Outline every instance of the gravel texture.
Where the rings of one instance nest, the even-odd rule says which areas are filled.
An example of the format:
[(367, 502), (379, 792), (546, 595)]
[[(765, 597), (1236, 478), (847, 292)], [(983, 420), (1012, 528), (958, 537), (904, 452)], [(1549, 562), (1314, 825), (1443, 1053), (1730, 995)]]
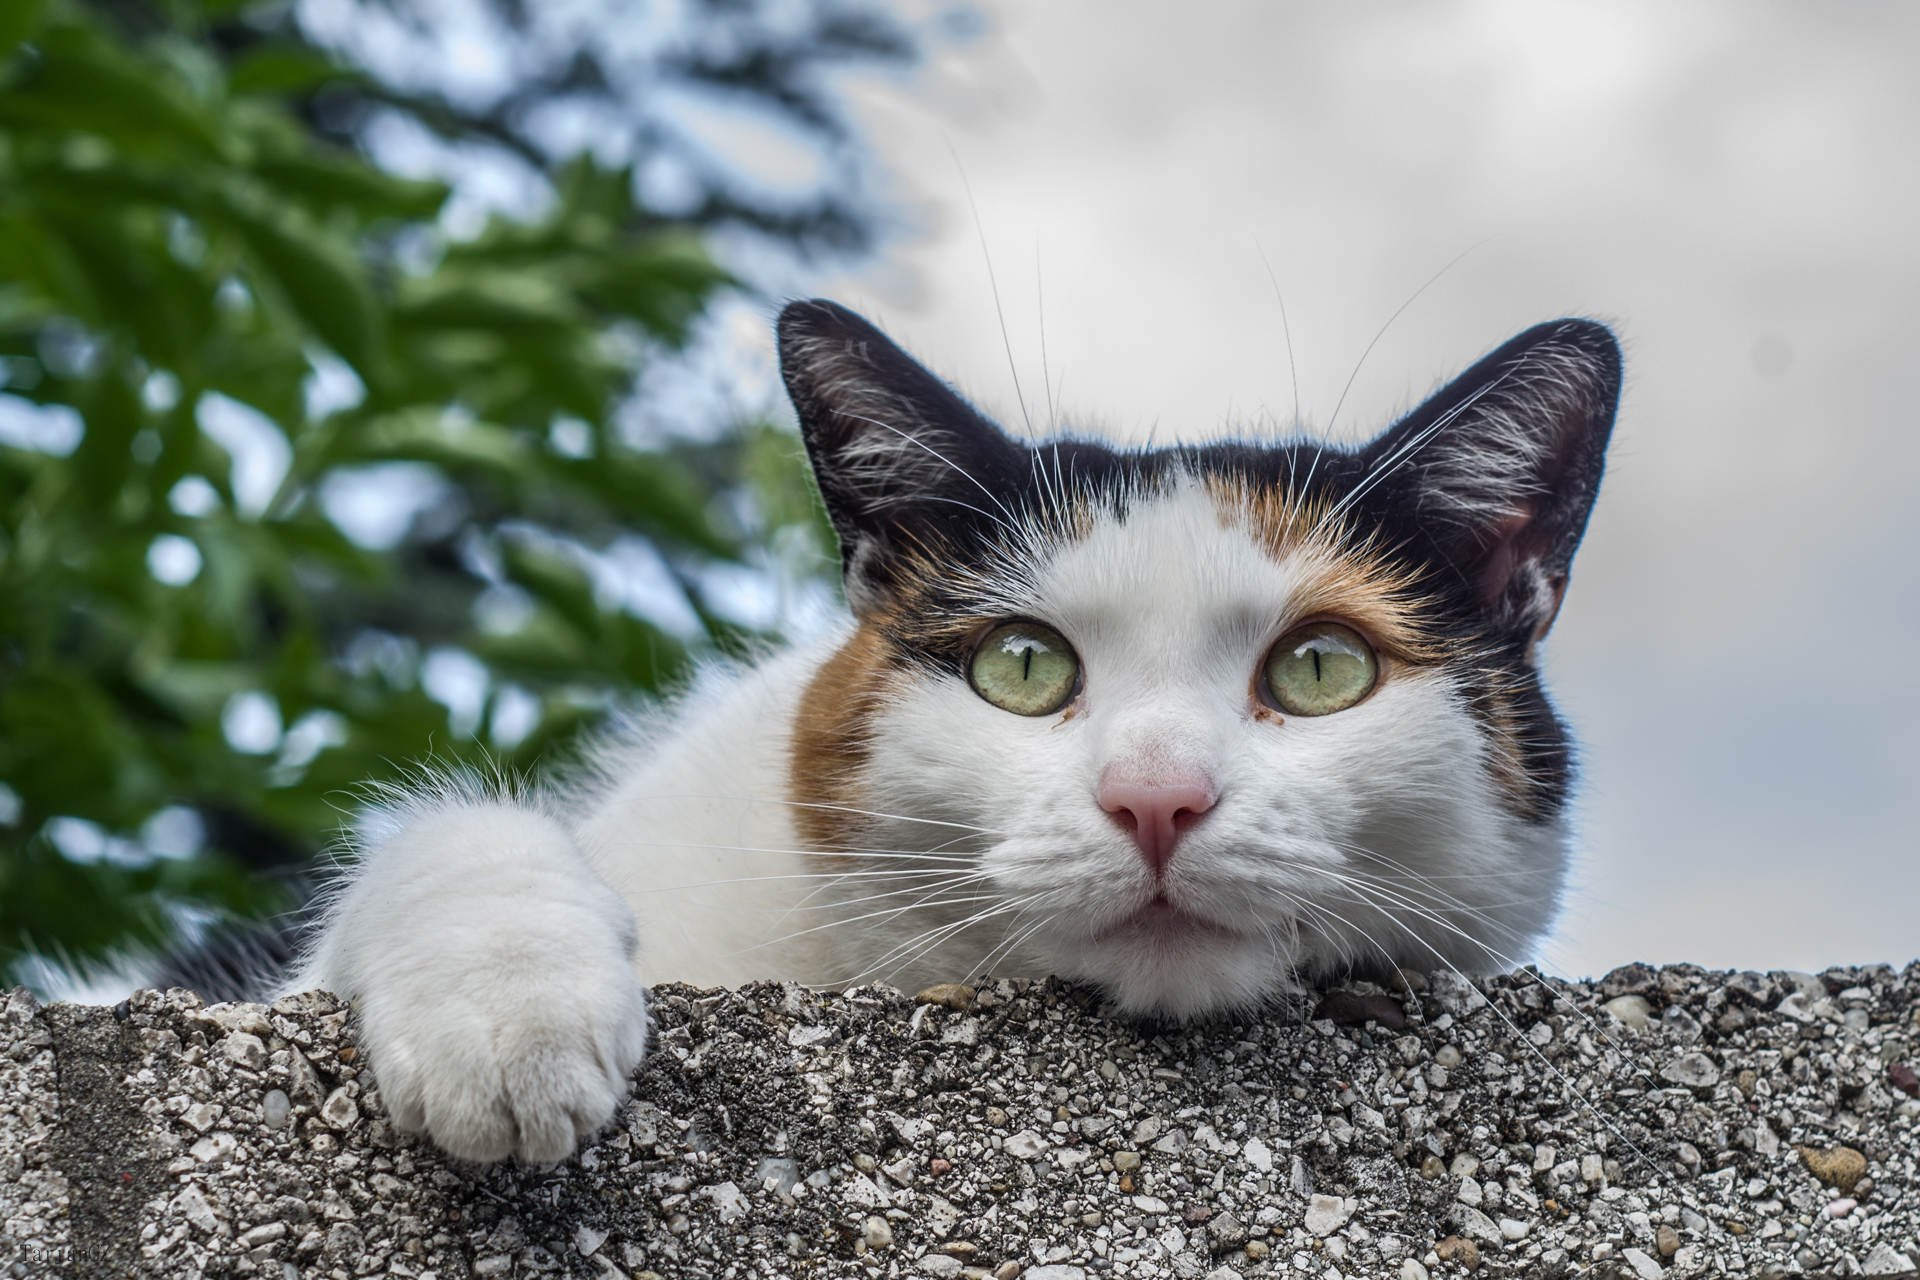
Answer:
[(463, 1167), (388, 1127), (347, 1011), (318, 992), (265, 1006), (203, 1005), (188, 992), (141, 992), (116, 1010), (35, 1003), (21, 990), (0, 1004), (0, 1276), (511, 1277), (918, 1276), (1050, 1280), (1114, 1277), (1585, 1275), (1911, 1274), (1919, 1252), (1920, 964), (1798, 975), (1629, 967), (1587, 985), (1516, 975), (1471, 984), (1452, 975), (1402, 975), (1396, 992), (1359, 983), (1294, 1012), (1177, 1030), (1112, 1020), (1076, 988), (1011, 980), (907, 996), (879, 987), (826, 996), (769, 984), (726, 993), (659, 987), (656, 1046), (617, 1125), (559, 1167)]

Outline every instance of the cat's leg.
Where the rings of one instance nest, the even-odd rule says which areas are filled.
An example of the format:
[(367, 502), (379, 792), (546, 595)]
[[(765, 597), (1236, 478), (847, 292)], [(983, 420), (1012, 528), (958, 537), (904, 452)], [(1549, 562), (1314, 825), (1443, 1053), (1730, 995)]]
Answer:
[(333, 895), (315, 942), (289, 984), (292, 989), (321, 988), (353, 1000), (364, 1050), (394, 1122), (461, 1158), (489, 1162), (511, 1154), (535, 1163), (561, 1160), (614, 1113), (646, 1048), (645, 994), (632, 966), (638, 938), (631, 910), (601, 878), (562, 823), (534, 808), (507, 800), (445, 797), (413, 803), (368, 848)]

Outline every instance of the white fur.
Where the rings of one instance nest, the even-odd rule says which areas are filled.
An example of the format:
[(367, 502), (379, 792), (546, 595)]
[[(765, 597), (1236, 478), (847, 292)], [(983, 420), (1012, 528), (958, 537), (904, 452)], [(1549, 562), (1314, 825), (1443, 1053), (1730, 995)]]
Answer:
[[(1276, 562), (1222, 516), (1199, 482), (1185, 482), (1118, 517), (1102, 513), (1084, 539), (1036, 555), (1004, 606), (1058, 628), (1082, 658), (1086, 691), (1073, 716), (1017, 717), (985, 703), (956, 675), (903, 675), (874, 722), (859, 853), (810, 861), (800, 847), (787, 790), (789, 731), (798, 697), (838, 640), (774, 658), (688, 705), (644, 740), (602, 753), (598, 783), (543, 803), (424, 800), (352, 872), (301, 980), (357, 997), (366, 1047), (396, 1118), (462, 1156), (554, 1159), (610, 1112), (644, 1044), (644, 1016), (633, 964), (635, 914), (641, 921), (638, 972), (647, 979), (733, 985), (763, 977), (834, 985), (883, 979), (906, 989), (991, 971), (1095, 980), (1124, 1010), (1180, 1017), (1261, 1004), (1290, 989), (1295, 971), (1367, 958), (1478, 969), (1511, 963), (1548, 922), (1562, 881), (1562, 829), (1528, 824), (1502, 806), (1484, 738), (1446, 675), (1398, 670), (1366, 702), (1334, 715), (1274, 722), (1254, 715), (1248, 687), (1268, 648), (1299, 615), (1303, 565)], [(1130, 837), (1096, 802), (1098, 777), (1111, 765), (1204, 771), (1219, 799), (1176, 848), (1164, 890), (1179, 915), (1154, 922), (1138, 915), (1158, 891)]]

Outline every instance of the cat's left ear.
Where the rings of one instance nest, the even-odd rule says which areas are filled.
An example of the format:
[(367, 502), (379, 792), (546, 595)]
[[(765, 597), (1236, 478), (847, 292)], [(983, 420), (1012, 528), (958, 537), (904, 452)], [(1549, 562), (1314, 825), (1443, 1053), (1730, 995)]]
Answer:
[(953, 555), (1008, 518), (1004, 497), (1018, 491), (1027, 480), (1031, 455), (861, 316), (830, 301), (791, 302), (781, 313), (777, 328), (781, 369), (824, 502), (840, 542), (847, 599), (857, 613), (876, 608), (909, 579), (923, 573), (926, 558)]
[(1609, 329), (1588, 320), (1561, 320), (1529, 329), (1484, 358), (1366, 448), (1369, 480), (1377, 476), (1382, 498), (1400, 512), (1411, 512), (1422, 534), (1499, 632), (1529, 642), (1544, 636), (1559, 608), (1572, 562), (1597, 494), (1621, 385), (1621, 350)]

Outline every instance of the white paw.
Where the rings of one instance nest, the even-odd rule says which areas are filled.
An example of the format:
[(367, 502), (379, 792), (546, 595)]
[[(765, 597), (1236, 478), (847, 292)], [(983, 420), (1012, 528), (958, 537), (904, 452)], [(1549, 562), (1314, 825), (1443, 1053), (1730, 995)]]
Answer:
[(302, 979), (353, 998), (364, 1052), (391, 1117), (404, 1130), (427, 1133), (445, 1152), (478, 1162), (514, 1155), (534, 1164), (559, 1161), (613, 1116), (646, 1049), (645, 993), (631, 965), (638, 941), (631, 911), (591, 868), (561, 824), (543, 814), (509, 803), (469, 802), (413, 814), (366, 858), (334, 905)]
[(570, 1156), (580, 1140), (604, 1126), (622, 1102), (646, 1047), (644, 992), (629, 967), (622, 965), (598, 974), (573, 974), (571, 981), (488, 984), (480, 990), (469, 984), (421, 1003), (382, 1009), (370, 1003), (362, 1008), (363, 1040), (382, 1097), (395, 1123), (407, 1131), (425, 1133), (446, 1153), (487, 1163), (512, 1155), (531, 1163), (552, 1163)]

